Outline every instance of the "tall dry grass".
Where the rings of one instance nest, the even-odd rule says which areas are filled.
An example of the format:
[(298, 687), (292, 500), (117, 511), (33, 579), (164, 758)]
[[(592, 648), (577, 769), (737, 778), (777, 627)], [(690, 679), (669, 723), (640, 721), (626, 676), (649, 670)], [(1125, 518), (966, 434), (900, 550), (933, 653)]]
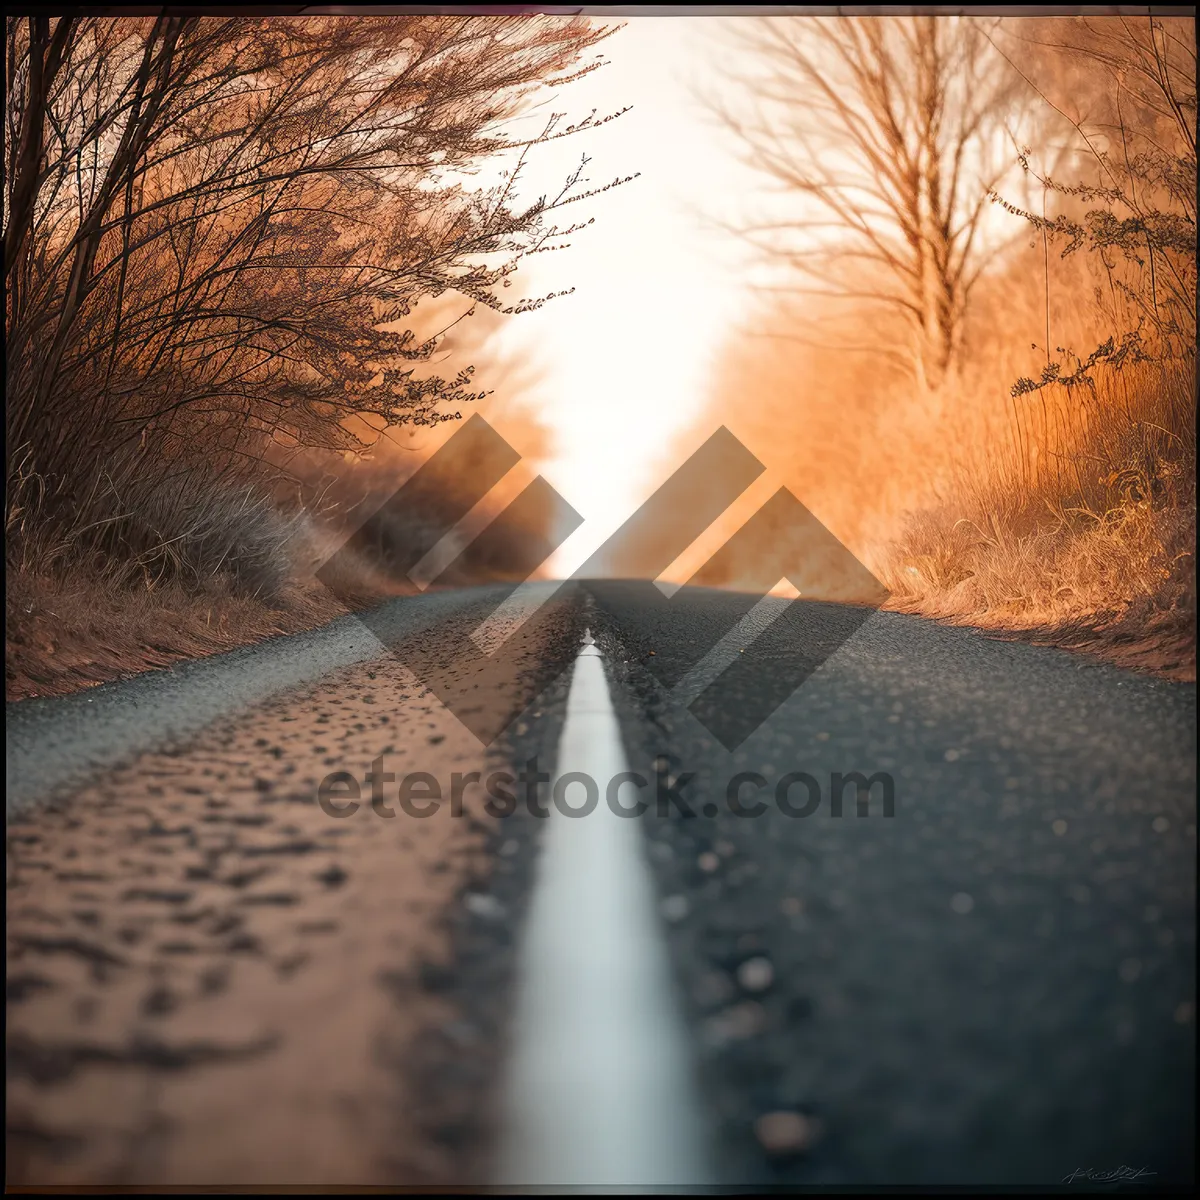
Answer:
[[(783, 304), (765, 300), (731, 341), (701, 425), (727, 424), (889, 589), (893, 607), (1105, 649), (1183, 672), (1194, 671), (1196, 379), (1195, 350), (1195, 67), (1174, 41), (1169, 73), (1154, 53), (1165, 35), (1147, 23), (1100, 22), (1056, 32), (1074, 48), (1050, 45), (1043, 25), (1016, 28), (1038, 51), (1023, 60), (1051, 113), (1047, 145), (1021, 153), (1036, 211), (994, 196), (1007, 215), (1010, 247), (979, 280), (967, 314), (961, 355), (939, 387), (920, 387), (902, 361), (902, 332), (885, 312), (843, 300), (834, 319), (802, 298)], [(732, 509), (694, 558), (722, 544), (750, 512)], [(1167, 105), (1160, 67), (1179, 109)], [(843, 286), (855, 291), (848, 263)], [(1091, 114), (1071, 110), (1072, 96)]]
[[(1038, 251), (1025, 247), (1003, 275), (989, 279), (986, 301), (969, 333), (970, 361), (948, 386), (923, 393), (884, 359), (787, 340), (789, 330), (803, 327), (804, 311), (771, 311), (728, 353), (699, 429), (725, 424), (765, 463), (772, 480), (784, 484), (889, 588), (893, 606), (998, 627), (1074, 631), (1131, 621), (1184, 634), (1194, 615), (1195, 470), (1195, 358), (1126, 362), (1092, 371), (1092, 386), (1055, 384), (1014, 398), (1011, 384), (1045, 356), (1031, 347), (1044, 341), (1045, 287), (1037, 277)], [(1070, 264), (1051, 285), (1051, 322), (1064, 341), (1083, 346), (1105, 330), (1104, 315), (1087, 303), (1082, 264)], [(693, 548), (689, 570), (722, 544), (750, 514), (736, 507)], [(860, 337), (879, 332), (863, 324)]]
[[(354, 608), (419, 591), (413, 580), (388, 570), (378, 556), (338, 554), (360, 525), (360, 514), (382, 505), (461, 425), (453, 420), (419, 428), (387, 425), (354, 430), (365, 449), (359, 453), (279, 447), (267, 475), (239, 489), (194, 473), (157, 493), (143, 494), (121, 528), (126, 541), (120, 552), (103, 554), (92, 544), (53, 528), (32, 528), (6, 581), (6, 693), (9, 700), (56, 694), (324, 623)], [(460, 549), (534, 477), (551, 445), (547, 429), (522, 401), (530, 369), (498, 355), (490, 340), (500, 321), (485, 316), (477, 326), (465, 321), (446, 340), (433, 367), (453, 370), (461, 363), (477, 363), (495, 387), (473, 406), (523, 459), (454, 531), (449, 549)], [(399, 512), (389, 518), (386, 536), (402, 545), (412, 532)], [(526, 533), (535, 539), (544, 534), (550, 522), (534, 514)], [(484, 565), (462, 583), (479, 583), (503, 573)], [(335, 575), (322, 569), (335, 562)]]

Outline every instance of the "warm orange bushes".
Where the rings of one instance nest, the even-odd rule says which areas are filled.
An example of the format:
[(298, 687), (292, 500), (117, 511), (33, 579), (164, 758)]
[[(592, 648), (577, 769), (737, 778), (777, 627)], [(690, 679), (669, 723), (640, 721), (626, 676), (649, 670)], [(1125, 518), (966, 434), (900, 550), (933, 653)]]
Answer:
[[(991, 35), (1047, 113), (1044, 146), (1020, 153), (1028, 187), (1021, 204), (993, 194), (993, 211), (1007, 210), (1009, 245), (979, 278), (964, 319), (960, 355), (939, 386), (922, 386), (908, 365), (902, 327), (853, 295), (866, 289), (852, 257), (843, 262), (834, 321), (830, 304), (763, 305), (731, 348), (704, 423), (727, 423), (892, 590), (894, 605), (992, 626), (1061, 631), (1071, 639), (1124, 645), (1156, 637), (1170, 642), (1172, 662), (1194, 661), (1196, 113), (1195, 58), (1190, 19), (1157, 19), (1010, 23)], [(714, 547), (733, 531), (731, 522), (711, 537)], [(834, 262), (835, 237), (819, 261)], [(1074, 156), (1054, 153), (1066, 137)]]

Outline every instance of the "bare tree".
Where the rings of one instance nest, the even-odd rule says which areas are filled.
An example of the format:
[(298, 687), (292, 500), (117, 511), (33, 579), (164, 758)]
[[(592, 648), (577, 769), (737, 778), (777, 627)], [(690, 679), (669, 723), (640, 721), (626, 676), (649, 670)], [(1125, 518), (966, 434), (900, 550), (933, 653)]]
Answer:
[[(595, 114), (567, 129), (554, 114), (538, 137), (515, 138), (506, 125), (536, 89), (568, 83), (601, 64), (581, 56), (610, 32), (579, 18), (446, 16), (269, 18), (171, 16), (7, 19), (5, 246), (7, 364), (8, 512), (29, 502), (30, 490), (74, 520), (91, 505), (100, 521), (113, 519), (113, 504), (97, 504), (98, 492), (137, 489), (152, 471), (212, 470), (244, 460), (258, 463), (274, 438), (335, 448), (354, 445), (346, 418), (368, 412), (391, 422), (431, 422), (474, 397), (469, 368), (447, 380), (425, 371), (439, 338), (415, 334), (411, 314), (421, 299), (453, 293), (503, 312), (524, 311), (547, 298), (505, 305), (500, 292), (525, 254), (555, 248), (577, 225), (555, 225), (555, 212), (589, 194), (580, 168), (557, 194), (521, 204), (516, 186), (525, 154), (537, 143), (604, 123)], [(472, 185), (472, 174), (507, 152), (514, 164), (490, 186)]]
[(740, 140), (747, 162), (773, 180), (792, 202), (784, 216), (743, 229), (762, 249), (807, 279), (803, 291), (882, 305), (900, 317), (908, 334), (904, 357), (921, 382), (935, 387), (960, 356), (965, 316), (973, 287), (990, 256), (982, 230), (990, 192), (1013, 163), (1012, 143), (1005, 134), (1021, 92), (1021, 80), (992, 48), (982, 23), (967, 17), (900, 16), (881, 18), (768, 18), (755, 21), (741, 37), (756, 69), (737, 78), (755, 102), (751, 114), (725, 100), (716, 105), (721, 120)]

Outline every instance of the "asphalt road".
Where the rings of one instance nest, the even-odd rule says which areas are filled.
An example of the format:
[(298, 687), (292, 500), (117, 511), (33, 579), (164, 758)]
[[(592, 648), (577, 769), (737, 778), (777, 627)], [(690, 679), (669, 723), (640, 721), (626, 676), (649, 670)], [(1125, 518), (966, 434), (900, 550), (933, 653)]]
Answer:
[[(9, 1183), (241, 1184), (485, 1183), (506, 1115), (499, 1100), (522, 929), (546, 823), (521, 808), (498, 820), (468, 802), (464, 820), (382, 820), (365, 799), (353, 819), (333, 819), (315, 803), (321, 775), (343, 769), (363, 780), (376, 754), (393, 753), (442, 779), (452, 769), (553, 768), (566, 712), (571, 659), (586, 628), (601, 651), (629, 768), (678, 795), (640, 819), (681, 1019), (718, 1184), (1056, 1186), (1078, 1172), (1139, 1171), (1132, 1188), (1187, 1186), (1194, 1178), (1196, 689), (910, 617), (797, 602), (784, 629), (746, 637), (744, 596), (691, 588), (666, 601), (652, 585), (601, 581), (573, 589), (522, 627), (505, 671), (477, 676), (462, 667), (464, 638), (505, 593), (484, 588), (399, 601), (367, 623), (348, 617), (335, 628), (61, 700), (10, 704), (9, 787), (21, 800), (9, 847)], [(253, 1012), (263, 1026), (224, 1056), (189, 1030), (196, 1012), (227, 1024)], [(890, 777), (894, 808), (885, 816), (880, 779), (860, 816), (853, 785), (832, 814), (835, 772)], [(487, 750), (379, 644), (382, 637), (471, 726), (511, 723)], [(815, 781), (815, 812), (782, 811), (775, 784), (802, 771)], [(384, 998), (332, 1031), (317, 1017), (332, 995)], [(156, 937), (170, 923), (198, 931), (189, 957)], [(265, 877), (255, 904), (230, 866), (246, 858)], [(761, 629), (787, 605), (772, 600), (748, 618)], [(750, 772), (737, 813), (726, 788), (738, 772)], [(801, 781), (784, 798), (797, 807), (812, 793)], [(205, 991), (215, 963), (233, 983)], [(269, 1122), (257, 1106), (275, 1097), (283, 1115)], [(213, 881), (200, 896), (171, 879)], [(150, 934), (131, 936), (131, 903)], [(375, 1116), (353, 1119), (357, 1092)], [(175, 1005), (146, 1003), (166, 988)]]
[[(1082, 1169), (1146, 1168), (1153, 1182), (1190, 1180), (1193, 1155), (1196, 760), (1195, 687), (1158, 682), (1051, 650), (1006, 643), (899, 615), (877, 614), (731, 755), (685, 709), (708, 676), (667, 694), (647, 679), (643, 661), (682, 656), (735, 599), (714, 592), (684, 594), (663, 607), (636, 584), (593, 588), (631, 766), (646, 770), (663, 755), (673, 771), (695, 772), (693, 809), (716, 800), (720, 814), (648, 819), (649, 851), (669, 912), (687, 912), (672, 926), (675, 967), (703, 1061), (707, 1097), (727, 1179), (806, 1184), (1050, 1184)], [(756, 771), (772, 786), (789, 771), (807, 771), (822, 785), (821, 807), (808, 819), (785, 816), (773, 803), (758, 817), (735, 816), (724, 803), (726, 782), (740, 771)], [(805, 1158), (768, 1164), (752, 1132), (755, 1118), (772, 1110), (799, 1111), (821, 1121), (825, 1135)], [(887, 772), (895, 778), (895, 815), (856, 816), (852, 787), (841, 818), (830, 816), (830, 781), (834, 771)], [(793, 671), (829, 615), (812, 605), (793, 640), (783, 639), (753, 673)], [(760, 993), (738, 986), (738, 968), (753, 958), (769, 962), (772, 983)], [(731, 707), (753, 701), (734, 692)]]

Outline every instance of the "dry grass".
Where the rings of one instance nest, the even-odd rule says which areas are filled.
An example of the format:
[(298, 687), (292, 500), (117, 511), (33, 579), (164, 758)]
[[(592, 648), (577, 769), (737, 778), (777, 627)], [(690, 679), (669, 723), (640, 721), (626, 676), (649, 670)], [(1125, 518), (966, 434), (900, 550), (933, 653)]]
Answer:
[(1142, 500), (1110, 511), (1104, 519), (1038, 528), (1023, 535), (993, 509), (987, 530), (961, 518), (951, 523), (944, 514), (925, 514), (914, 521), (883, 577), (892, 594), (890, 607), (1020, 635), (1029, 640), (1089, 651), (1125, 665), (1145, 667), (1181, 679), (1195, 679), (1195, 507), (1157, 508)]
[[(731, 340), (703, 424), (725, 423), (892, 592), (890, 606), (1081, 649), (1187, 678), (1195, 672), (1196, 188), (1194, 23), (1190, 18), (1015, 19), (1002, 24), (1007, 59), (1033, 91), (1036, 146), (1019, 152), (1020, 177), (997, 187), (976, 183), (972, 202), (996, 202), (995, 252), (963, 305), (962, 340), (938, 378), (922, 370), (886, 288), (919, 277), (872, 258), (869, 271), (857, 266), (861, 244), (888, 235), (874, 195), (861, 214), (832, 203), (837, 238), (802, 244), (784, 284), (803, 284), (825, 263), (821, 298), (796, 285), (789, 301), (760, 306)], [(861, 132), (829, 127), (827, 110), (789, 102), (784, 120), (768, 131), (770, 146), (787, 148), (784, 176), (794, 203), (792, 232), (806, 235), (804, 202), (814, 185), (807, 138), (839, 135), (848, 161), (878, 183), (890, 208), (904, 183), (876, 173), (890, 124), (864, 149)], [(750, 513), (732, 510), (706, 540), (710, 551), (723, 543)], [(770, 546), (746, 547), (746, 556), (759, 561)], [(869, 90), (860, 99), (869, 108), (881, 99)], [(862, 53), (847, 30), (846, 53)]]
[(1093, 388), (1054, 387), (1018, 400), (1006, 437), (984, 440), (981, 454), (967, 456), (954, 470), (953, 502), (915, 513), (889, 546), (880, 571), (897, 607), (993, 629), (1016, 631), (1035, 640), (1087, 650), (1122, 663), (1157, 670), (1179, 678), (1195, 677), (1195, 364), (1175, 362), (1130, 365), (1098, 374)]
[[(920, 391), (874, 356), (810, 344), (803, 336), (809, 318), (802, 308), (777, 308), (754, 323), (756, 334), (730, 348), (706, 414), (704, 430), (724, 422), (893, 593), (890, 607), (1097, 653), (1120, 662), (1191, 679), (1195, 669), (1195, 360), (1135, 363), (1094, 372), (1095, 388), (1054, 386), (1012, 399), (1011, 382), (1037, 362), (1046, 319), (1043, 286), (1035, 273), (1040, 247), (988, 282), (971, 336), (972, 358), (953, 383), (934, 393)], [(1064, 342), (1086, 346), (1098, 323), (1087, 302), (1087, 276), (1069, 266), (1052, 282), (1050, 320)], [(709, 552), (723, 543), (750, 512), (731, 512), (704, 539)], [(853, 313), (846, 316), (845, 341), (856, 332)]]
[(323, 599), (319, 594), (289, 590), (272, 605), (215, 584), (198, 592), (174, 582), (154, 590), (124, 588), (112, 581), (72, 574), (56, 576), (28, 574), (10, 575), (7, 592), (6, 697), (10, 701), (34, 696), (60, 695), (182, 660), (216, 653), (278, 634), (310, 628), (337, 615), (341, 608), (331, 598)]
[[(390, 496), (458, 427), (447, 423), (418, 431), (389, 429), (367, 459), (317, 454), (291, 463), (301, 489), (245, 487), (231, 493), (219, 482), (203, 484), (195, 474), (173, 491), (143, 490), (152, 502), (141, 508), (116, 508), (121, 519), (109, 522), (106, 541), (97, 545), (82, 534), (53, 536), (31, 521), (26, 536), (11, 544), (6, 593), (6, 699), (59, 694), (326, 623), (350, 610), (418, 592), (418, 587), (360, 556), (334, 555), (353, 531), (359, 505), (372, 508)], [(526, 458), (455, 532), (460, 543), (498, 512), (533, 473), (531, 467), (548, 448), (545, 429), (518, 404), (499, 396), (480, 403), (479, 411)], [(397, 516), (388, 521), (388, 535), (402, 544), (407, 532)], [(332, 559), (338, 576), (318, 581), (315, 572)]]

